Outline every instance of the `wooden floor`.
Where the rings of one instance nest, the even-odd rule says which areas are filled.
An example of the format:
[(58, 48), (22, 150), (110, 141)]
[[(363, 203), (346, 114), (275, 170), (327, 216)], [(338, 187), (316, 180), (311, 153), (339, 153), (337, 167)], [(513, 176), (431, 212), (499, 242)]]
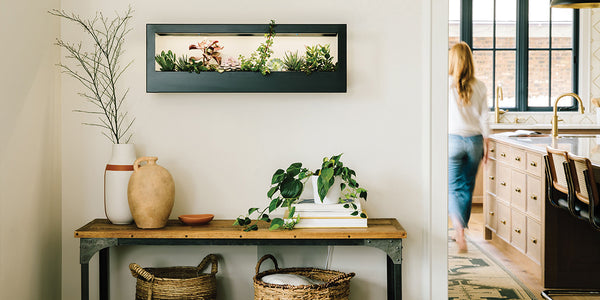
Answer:
[[(472, 213), (467, 234), (470, 239), (484, 249), (500, 262), (524, 283), (539, 299), (543, 299), (540, 294), (544, 290), (541, 277), (541, 269), (540, 265), (536, 264), (522, 253), (505, 242), (494, 234), (492, 240), (484, 240), (484, 225), (483, 208), (481, 204), (472, 207)], [(594, 299), (600, 299), (599, 297), (555, 296), (554, 299), (559, 300)]]

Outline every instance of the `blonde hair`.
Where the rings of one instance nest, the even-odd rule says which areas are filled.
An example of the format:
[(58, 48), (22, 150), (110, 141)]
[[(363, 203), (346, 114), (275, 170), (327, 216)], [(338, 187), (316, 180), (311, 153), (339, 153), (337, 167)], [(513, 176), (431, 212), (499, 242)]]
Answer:
[(473, 56), (470, 47), (464, 42), (460, 42), (451, 47), (449, 54), (449, 75), (453, 76), (455, 86), (459, 96), (457, 103), (463, 106), (470, 105), (473, 91), (472, 84), (475, 82)]

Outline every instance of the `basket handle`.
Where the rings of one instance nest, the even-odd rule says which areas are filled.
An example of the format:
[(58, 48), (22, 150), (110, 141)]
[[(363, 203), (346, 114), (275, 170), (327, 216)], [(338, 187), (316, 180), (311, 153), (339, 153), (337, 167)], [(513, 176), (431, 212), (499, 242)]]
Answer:
[(133, 277), (139, 278), (140, 277), (152, 283), (155, 277), (155, 276), (150, 273), (142, 268), (142, 267), (135, 263), (131, 263), (129, 266), (130, 269)]
[(325, 285), (327, 287), (345, 279), (354, 277), (356, 273), (352, 272), (350, 273), (346, 273), (339, 275), (328, 281)]
[(212, 264), (211, 270), (211, 274), (215, 275), (218, 271), (218, 257), (214, 254), (208, 254), (200, 263), (197, 267), (198, 268), (197, 272), (200, 273), (205, 269), (209, 262)]
[(267, 254), (262, 257), (261, 257), (257, 263), (255, 270), (256, 270), (256, 274), (258, 274), (260, 269), (261, 264), (267, 259), (271, 259), (273, 261), (275, 268), (275, 270), (279, 270), (278, 264), (277, 261), (274, 256), (270, 254)]

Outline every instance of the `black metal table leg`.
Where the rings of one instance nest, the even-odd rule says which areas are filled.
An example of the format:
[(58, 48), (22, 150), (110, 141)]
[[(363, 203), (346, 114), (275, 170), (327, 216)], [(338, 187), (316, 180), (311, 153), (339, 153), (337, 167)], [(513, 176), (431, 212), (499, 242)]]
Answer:
[(84, 300), (89, 300), (89, 264), (87, 263), (81, 263), (81, 299)]
[(109, 297), (110, 292), (109, 283), (109, 248), (105, 248), (100, 250), (99, 255), (99, 290), (100, 300), (108, 300), (110, 296)]
[(388, 300), (402, 300), (401, 275), (401, 264), (394, 264), (393, 260), (387, 255), (387, 282)]

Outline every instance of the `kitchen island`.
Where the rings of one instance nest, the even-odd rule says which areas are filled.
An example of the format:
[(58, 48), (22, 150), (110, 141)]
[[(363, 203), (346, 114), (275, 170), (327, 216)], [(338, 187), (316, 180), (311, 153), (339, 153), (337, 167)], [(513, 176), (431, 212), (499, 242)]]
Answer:
[(575, 218), (568, 211), (554, 207), (545, 198), (546, 177), (543, 157), (546, 155), (546, 146), (569, 151), (575, 155), (588, 157), (594, 166), (596, 178), (600, 178), (600, 135), (578, 135), (574, 134), (564, 135), (554, 138), (546, 134), (534, 134), (506, 132), (490, 136), (489, 160), (484, 169), (484, 189), (485, 238), (490, 239), (495, 236), (502, 239), (540, 265), (543, 276), (542, 281), (545, 288), (597, 288), (599, 284), (600, 267), (600, 234), (586, 222)]

